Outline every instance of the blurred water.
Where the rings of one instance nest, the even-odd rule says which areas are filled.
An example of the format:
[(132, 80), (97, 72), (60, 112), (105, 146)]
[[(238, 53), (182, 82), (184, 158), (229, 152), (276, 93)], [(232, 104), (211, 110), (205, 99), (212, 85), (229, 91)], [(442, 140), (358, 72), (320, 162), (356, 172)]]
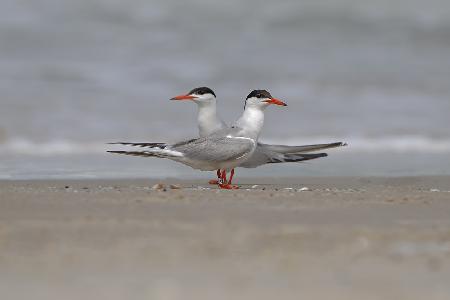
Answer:
[(450, 2), (443, 0), (393, 0), (263, 1), (234, 1), (64, 0), (0, 0), (0, 158), (15, 154), (29, 157), (38, 154), (88, 154), (103, 151), (103, 142), (119, 140), (175, 140), (196, 135), (195, 110), (193, 103), (173, 103), (169, 98), (203, 84), (214, 89), (219, 98), (222, 115), (230, 122), (240, 114), (245, 96), (253, 88), (264, 88), (290, 105), (286, 108), (269, 108), (262, 138), (270, 141), (295, 143), (344, 140), (356, 146), (352, 150), (362, 153), (368, 151), (430, 153), (450, 153)]

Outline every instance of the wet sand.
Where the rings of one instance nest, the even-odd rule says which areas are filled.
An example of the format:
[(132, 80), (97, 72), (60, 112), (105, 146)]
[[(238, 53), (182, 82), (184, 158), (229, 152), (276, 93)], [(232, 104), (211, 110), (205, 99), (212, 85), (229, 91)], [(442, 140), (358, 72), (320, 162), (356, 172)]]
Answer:
[(242, 179), (243, 186), (240, 190), (226, 191), (210, 188), (202, 181), (161, 180), (165, 185), (178, 184), (181, 189), (152, 190), (155, 181), (138, 180), (40, 181), (0, 181), (0, 295), (5, 299), (275, 299), (450, 299), (450, 177), (435, 177), (385, 178), (328, 178)]

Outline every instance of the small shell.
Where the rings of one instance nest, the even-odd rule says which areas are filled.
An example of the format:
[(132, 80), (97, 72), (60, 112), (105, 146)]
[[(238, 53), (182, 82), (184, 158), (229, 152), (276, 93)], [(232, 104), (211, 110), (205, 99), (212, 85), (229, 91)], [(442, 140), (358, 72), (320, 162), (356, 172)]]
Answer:
[(170, 184), (169, 187), (171, 189), (181, 189), (181, 186), (179, 185), (174, 184)]
[(161, 190), (165, 189), (165, 185), (160, 183), (159, 183), (157, 184), (156, 184), (153, 186), (152, 187), (153, 190)]

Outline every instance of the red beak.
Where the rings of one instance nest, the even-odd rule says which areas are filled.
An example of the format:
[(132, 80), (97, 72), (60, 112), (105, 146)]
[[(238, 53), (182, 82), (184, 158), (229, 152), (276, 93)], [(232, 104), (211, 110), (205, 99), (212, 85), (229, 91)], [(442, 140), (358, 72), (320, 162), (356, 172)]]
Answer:
[(180, 95), (176, 96), (170, 99), (171, 100), (191, 100), (195, 98), (195, 96), (189, 95)]
[(266, 100), (264, 101), (270, 104), (273, 104), (283, 106), (287, 106), (287, 104), (278, 99), (274, 98), (272, 98), (268, 100)]

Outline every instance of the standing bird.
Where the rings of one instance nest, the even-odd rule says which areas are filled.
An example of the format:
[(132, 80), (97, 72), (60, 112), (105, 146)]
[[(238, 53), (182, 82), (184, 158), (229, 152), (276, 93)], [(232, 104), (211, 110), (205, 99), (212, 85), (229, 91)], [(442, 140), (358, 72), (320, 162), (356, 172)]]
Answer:
[[(279, 145), (274, 145), (258, 143), (256, 148), (251, 157), (241, 164), (240, 167), (249, 168), (254, 168), (266, 164), (273, 163), (298, 162), (327, 156), (327, 153), (309, 154), (310, 152), (342, 146), (347, 144), (340, 142), (335, 143), (297, 146)], [(213, 90), (207, 87), (193, 88), (189, 93), (173, 97), (171, 100), (190, 100), (197, 104), (198, 108), (198, 125), (200, 137), (204, 137), (229, 127), (220, 117), (217, 113), (217, 101), (216, 96)], [(217, 184), (217, 180), (211, 180), (209, 184)], [(217, 169), (217, 177), (221, 177), (220, 171)], [(235, 173), (232, 170), (232, 175)]]
[[(287, 105), (283, 102), (274, 98), (266, 90), (254, 90), (247, 97), (245, 101), (245, 108), (243, 114), (231, 127), (227, 127), (218, 130), (209, 135), (173, 144), (159, 143), (131, 143), (121, 142), (112, 144), (118, 144), (143, 147), (148, 149), (144, 151), (107, 151), (112, 153), (148, 157), (154, 157), (165, 158), (182, 163), (196, 169), (207, 171), (219, 170), (220, 174), (218, 184), (220, 188), (227, 189), (238, 188), (232, 185), (231, 181), (233, 174), (232, 170), (244, 163), (251, 158), (257, 148), (257, 143), (264, 121), (264, 112), (265, 108), (272, 104), (283, 106)], [(230, 181), (227, 181), (227, 172), (231, 172)]]

